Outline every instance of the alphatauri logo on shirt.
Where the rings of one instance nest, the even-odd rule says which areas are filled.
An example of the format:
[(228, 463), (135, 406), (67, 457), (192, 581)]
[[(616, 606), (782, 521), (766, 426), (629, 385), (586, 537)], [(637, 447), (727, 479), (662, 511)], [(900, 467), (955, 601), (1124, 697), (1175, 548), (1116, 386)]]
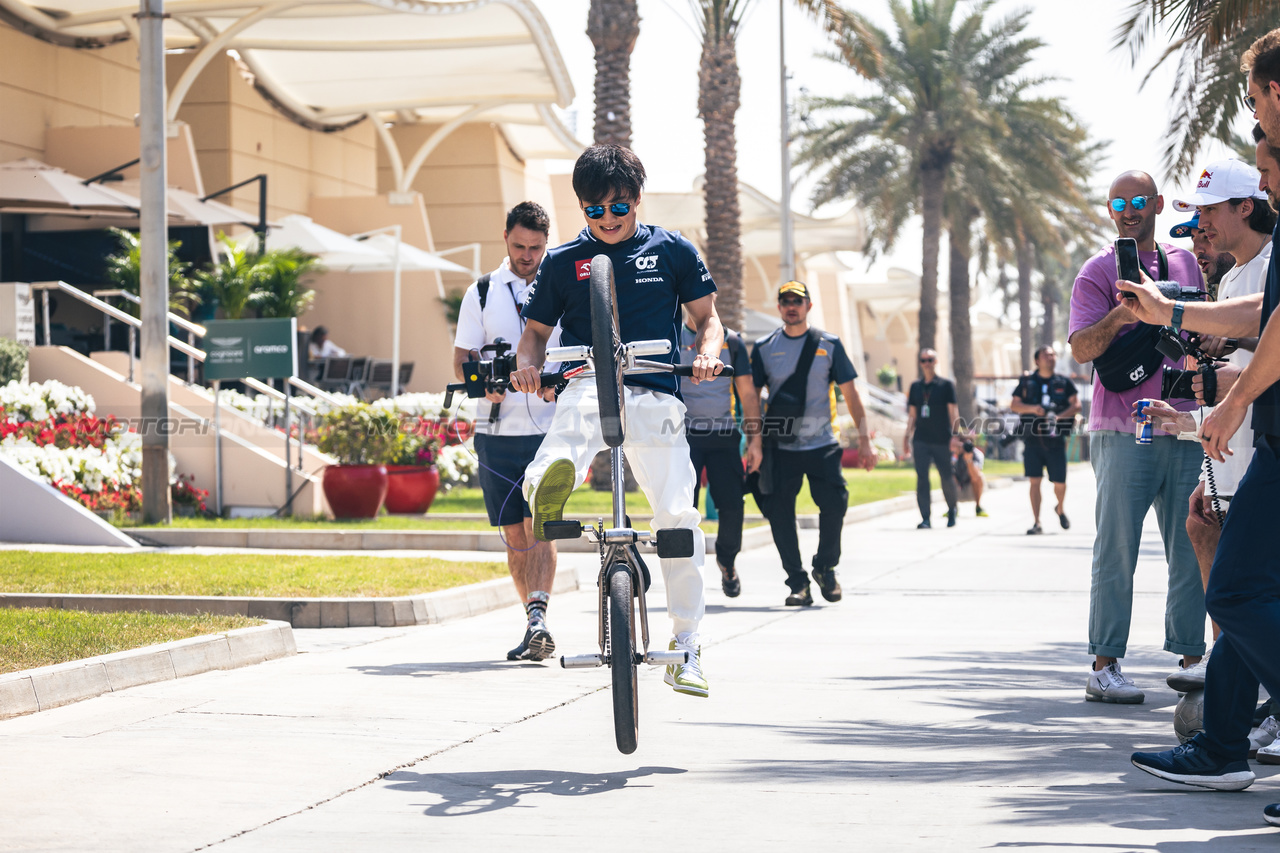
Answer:
[(640, 271), (647, 271), (656, 269), (658, 259), (656, 255), (647, 255), (636, 258), (635, 263), (636, 269)]
[(592, 261), (589, 259), (586, 259), (575, 262), (576, 277), (578, 281), (589, 279), (591, 274), (591, 267)]

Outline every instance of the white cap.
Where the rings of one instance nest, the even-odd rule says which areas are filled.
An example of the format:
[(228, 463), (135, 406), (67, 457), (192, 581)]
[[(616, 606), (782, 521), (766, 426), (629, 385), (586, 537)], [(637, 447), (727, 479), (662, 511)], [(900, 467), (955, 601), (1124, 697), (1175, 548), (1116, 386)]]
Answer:
[(1232, 199), (1249, 198), (1266, 199), (1266, 194), (1259, 189), (1260, 173), (1253, 167), (1238, 159), (1230, 159), (1213, 163), (1206, 167), (1199, 177), (1195, 193), (1184, 199), (1173, 199), (1173, 208), (1181, 213), (1195, 211), (1199, 206), (1217, 204)]

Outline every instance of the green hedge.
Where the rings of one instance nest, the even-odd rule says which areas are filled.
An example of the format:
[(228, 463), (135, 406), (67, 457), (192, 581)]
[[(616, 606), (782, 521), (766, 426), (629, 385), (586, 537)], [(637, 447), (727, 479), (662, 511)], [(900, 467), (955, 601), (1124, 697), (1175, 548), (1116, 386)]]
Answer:
[(10, 339), (0, 338), (0, 386), (12, 381), (22, 381), (28, 358), (28, 352), (26, 347)]

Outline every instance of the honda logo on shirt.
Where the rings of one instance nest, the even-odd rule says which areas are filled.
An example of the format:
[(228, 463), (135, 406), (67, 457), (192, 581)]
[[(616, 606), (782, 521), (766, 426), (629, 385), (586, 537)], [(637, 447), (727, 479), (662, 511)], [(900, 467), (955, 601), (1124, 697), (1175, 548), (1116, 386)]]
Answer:
[(578, 261), (575, 264), (577, 280), (585, 280), (590, 278), (591, 272), (591, 266), (592, 262), (589, 258), (584, 260)]
[(658, 259), (656, 255), (649, 255), (636, 258), (635, 263), (636, 269), (640, 271), (648, 271), (656, 269)]

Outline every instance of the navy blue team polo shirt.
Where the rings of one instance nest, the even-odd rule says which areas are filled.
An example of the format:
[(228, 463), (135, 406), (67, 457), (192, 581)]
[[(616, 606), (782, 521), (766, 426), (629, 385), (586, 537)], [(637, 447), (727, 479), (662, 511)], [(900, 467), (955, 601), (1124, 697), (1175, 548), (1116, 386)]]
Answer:
[[(609, 257), (613, 264), (620, 333), (624, 342), (661, 339), (672, 341), (671, 353), (665, 356), (648, 356), (648, 360), (673, 362), (678, 352), (678, 329), (682, 322), (680, 306), (715, 292), (716, 287), (694, 245), (677, 233), (637, 222), (636, 234), (618, 245), (598, 241), (585, 227), (575, 239), (548, 251), (540, 267), (522, 316), (551, 327), (560, 322), (563, 346), (591, 345), (589, 285), (591, 259), (600, 253)], [(626, 377), (625, 385), (679, 395), (678, 379), (671, 374), (641, 374)]]

